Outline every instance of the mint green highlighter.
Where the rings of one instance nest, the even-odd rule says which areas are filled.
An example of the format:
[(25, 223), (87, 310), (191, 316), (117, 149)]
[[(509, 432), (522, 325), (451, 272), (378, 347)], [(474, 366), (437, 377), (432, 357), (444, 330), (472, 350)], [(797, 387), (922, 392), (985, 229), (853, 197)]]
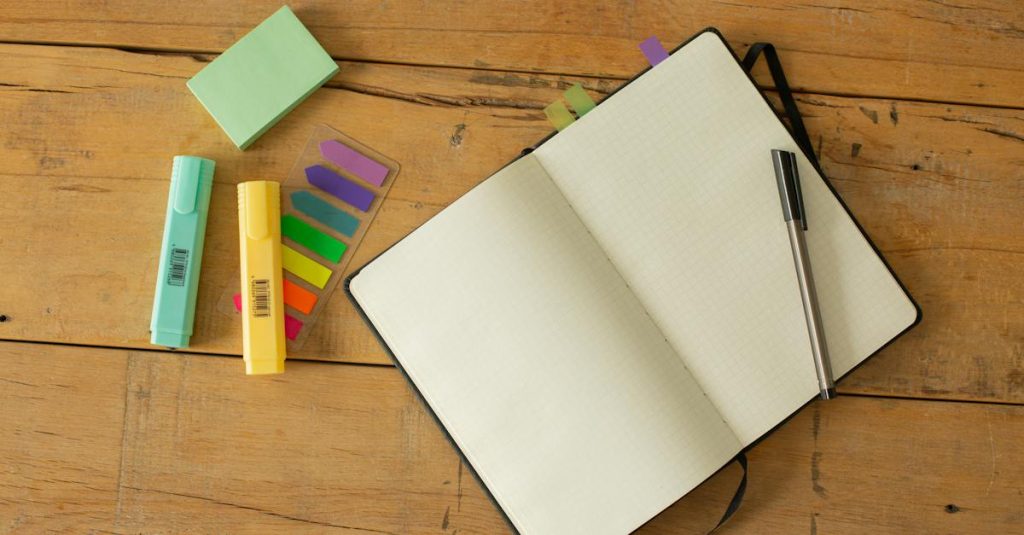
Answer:
[(173, 165), (151, 323), (151, 344), (173, 348), (187, 348), (192, 334), (200, 270), (215, 162), (211, 160), (192, 156), (174, 156)]

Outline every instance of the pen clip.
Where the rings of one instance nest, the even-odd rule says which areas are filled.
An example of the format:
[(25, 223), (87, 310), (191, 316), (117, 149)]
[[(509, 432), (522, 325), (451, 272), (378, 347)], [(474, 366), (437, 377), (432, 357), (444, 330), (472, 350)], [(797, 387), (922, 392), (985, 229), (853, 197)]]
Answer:
[(805, 208), (800, 184), (800, 180), (795, 153), (780, 149), (771, 149), (771, 156), (774, 169), (782, 207), (784, 221), (799, 220), (802, 230), (807, 231), (807, 226)]

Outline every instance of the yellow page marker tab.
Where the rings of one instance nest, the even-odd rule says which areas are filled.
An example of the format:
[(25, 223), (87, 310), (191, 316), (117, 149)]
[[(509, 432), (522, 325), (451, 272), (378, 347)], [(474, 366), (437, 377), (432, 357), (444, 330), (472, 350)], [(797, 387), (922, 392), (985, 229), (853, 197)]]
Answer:
[(239, 231), (243, 330), (243, 356), (246, 374), (251, 375), (282, 373), (286, 356), (280, 220), (280, 184), (272, 181), (253, 181), (238, 184)]
[(295, 250), (285, 245), (281, 245), (283, 268), (320, 289), (324, 288), (331, 276), (331, 269), (321, 265)]
[(544, 111), (549, 121), (555, 126), (557, 130), (561, 131), (573, 123), (575, 119), (561, 100), (557, 100), (545, 108)]
[(573, 109), (578, 117), (582, 117), (591, 110), (595, 108), (596, 104), (590, 97), (578, 82), (563, 93), (565, 99)]

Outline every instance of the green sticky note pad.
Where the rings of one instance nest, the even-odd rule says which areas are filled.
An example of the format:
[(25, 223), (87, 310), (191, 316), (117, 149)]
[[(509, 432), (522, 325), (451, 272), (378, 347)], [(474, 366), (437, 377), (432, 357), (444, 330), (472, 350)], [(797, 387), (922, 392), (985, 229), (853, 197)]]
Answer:
[(337, 65), (287, 6), (284, 6), (233, 45), (187, 82), (188, 87), (237, 146), (243, 150), (338, 71)]
[(347, 247), (344, 243), (324, 233), (298, 218), (291, 215), (284, 215), (281, 220), (281, 230), (283, 235), (319, 255), (335, 263), (339, 262)]

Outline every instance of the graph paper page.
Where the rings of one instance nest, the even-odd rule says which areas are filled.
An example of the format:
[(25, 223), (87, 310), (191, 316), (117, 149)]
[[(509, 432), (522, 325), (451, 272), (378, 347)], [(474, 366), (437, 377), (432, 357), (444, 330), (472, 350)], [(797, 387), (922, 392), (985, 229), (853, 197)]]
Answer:
[(817, 394), (818, 389), (794, 266), (770, 157), (770, 148), (797, 152), (809, 222), (808, 245), (835, 375), (842, 375), (913, 323), (917, 310), (744, 73), (717, 34), (704, 33), (533, 152), (744, 444), (757, 439)]
[(739, 442), (533, 156), (527, 156), (498, 172), (368, 265), (353, 279), (350, 289), (395, 356), (520, 532), (527, 534), (620, 534), (632, 531), (692, 489), (733, 457), (740, 449)]

